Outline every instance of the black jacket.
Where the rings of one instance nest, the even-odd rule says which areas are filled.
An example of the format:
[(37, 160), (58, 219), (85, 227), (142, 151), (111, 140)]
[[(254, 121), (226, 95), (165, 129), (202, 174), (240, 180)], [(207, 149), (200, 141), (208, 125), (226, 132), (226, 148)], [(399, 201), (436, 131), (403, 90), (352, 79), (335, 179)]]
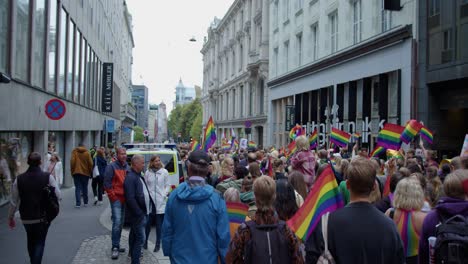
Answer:
[[(140, 219), (144, 216), (148, 214), (146, 207), (144, 193), (142, 188), (147, 188), (144, 183), (144, 179), (141, 174), (136, 172), (131, 168), (127, 173), (124, 183), (124, 190), (126, 202), (126, 214), (128, 214), (128, 219), (132, 222), (136, 221)], [(154, 205), (151, 198), (150, 203)]]
[[(400, 264), (405, 263), (405, 255), (401, 239), (393, 221), (375, 208), (372, 204), (365, 202), (348, 203), (348, 205), (330, 214), (328, 225), (328, 243), (329, 249), (337, 264), (344, 263), (369, 264)], [(316, 263), (324, 248), (324, 243), (322, 233), (321, 222), (320, 220), (316, 227), (306, 243), (306, 263)]]
[(41, 201), (44, 187), (49, 183), (49, 179), (50, 173), (42, 171), (40, 167), (29, 167), (25, 173), (18, 175), (17, 179), (17, 183), (20, 200), (19, 210), (22, 220), (36, 220), (41, 219), (45, 217), (45, 209), (41, 207)]
[(93, 167), (97, 165), (98, 166), (99, 174), (99, 178), (103, 179), (104, 177), (105, 171), (107, 166), (107, 162), (104, 158), (100, 156), (96, 156), (94, 160), (94, 162)]

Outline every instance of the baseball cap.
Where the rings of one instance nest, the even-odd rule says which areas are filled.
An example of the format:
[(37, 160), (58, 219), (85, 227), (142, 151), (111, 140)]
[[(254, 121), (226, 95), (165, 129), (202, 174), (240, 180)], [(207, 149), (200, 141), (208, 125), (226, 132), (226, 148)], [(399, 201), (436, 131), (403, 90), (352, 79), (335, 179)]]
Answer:
[(192, 163), (193, 163), (204, 166), (208, 166), (210, 164), (211, 160), (211, 159), (207, 153), (201, 150), (196, 150), (192, 152), (191, 152), (188, 158), (188, 160)]

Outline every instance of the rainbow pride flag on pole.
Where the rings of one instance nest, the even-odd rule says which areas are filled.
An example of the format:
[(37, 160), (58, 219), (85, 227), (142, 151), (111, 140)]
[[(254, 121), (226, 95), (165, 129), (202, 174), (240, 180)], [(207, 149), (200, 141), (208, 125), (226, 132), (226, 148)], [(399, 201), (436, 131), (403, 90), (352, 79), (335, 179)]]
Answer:
[(216, 141), (216, 133), (213, 120), (211, 116), (210, 116), (209, 120), (207, 123), (203, 139), (204, 139), (203, 146), (203, 150), (208, 153), (208, 149), (212, 147)]
[(339, 191), (336, 179), (330, 166), (328, 166), (322, 173), (314, 184), (305, 201), (301, 207), (291, 219), (287, 221), (287, 224), (302, 241), (306, 241), (317, 225), (323, 215), (328, 212), (332, 212), (344, 206), (343, 200)]
[(249, 207), (246, 204), (233, 202), (226, 202), (227, 211), (229, 220), (232, 223), (236, 223), (240, 224), (244, 222), (248, 212)]
[(248, 143), (248, 147), (251, 148), (256, 148), (257, 146), (255, 142), (253, 141), (249, 141)]
[(399, 151), (395, 150), (388, 149), (386, 152), (387, 158), (388, 159), (392, 158), (399, 159), (403, 159), (403, 157), (402, 155)]
[(318, 134), (317, 129), (309, 136), (308, 140), (309, 139), (310, 148), (311, 150), (316, 148), (318, 144)]
[(422, 124), (415, 120), (410, 120), (407, 124), (405, 128), (400, 137), (400, 139), (404, 142), (408, 144), (419, 132), (423, 126)]
[(290, 131), (289, 135), (291, 139), (295, 140), (298, 136), (305, 135), (305, 129), (301, 126), (298, 124), (295, 125)]
[(297, 149), (296, 145), (296, 141), (292, 141), (287, 147), (285, 150), (285, 154), (286, 158), (290, 159), (288, 158), (290, 157), (295, 153)]
[(197, 140), (192, 140), (190, 147), (190, 150), (193, 151), (198, 150), (200, 149), (200, 145)]
[(332, 127), (332, 130), (330, 138), (330, 142), (331, 142), (340, 147), (346, 147), (349, 143), (349, 142), (351, 135), (345, 132)]
[(222, 149), (225, 150), (230, 150), (231, 148), (231, 143), (227, 142), (223, 142), (221, 146)]
[(433, 133), (429, 129), (424, 126), (423, 126), (420, 131), (420, 135), (427, 143), (432, 144), (433, 142)]
[(385, 148), (381, 146), (376, 146), (376, 148), (371, 152), (370, 157), (378, 157), (382, 154), (385, 153)]
[(400, 149), (401, 143), (400, 136), (404, 129), (404, 127), (395, 124), (387, 123), (386, 123), (383, 128), (379, 133), (378, 136), (377, 141), (378, 145), (383, 147), (387, 149), (392, 149), (396, 150)]

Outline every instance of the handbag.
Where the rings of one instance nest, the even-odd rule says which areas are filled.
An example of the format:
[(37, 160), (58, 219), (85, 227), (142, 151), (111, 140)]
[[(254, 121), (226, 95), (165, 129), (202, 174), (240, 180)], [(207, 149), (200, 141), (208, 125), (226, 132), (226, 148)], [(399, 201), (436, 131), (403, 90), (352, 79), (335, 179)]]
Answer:
[(317, 261), (317, 264), (334, 264), (336, 263), (328, 248), (328, 224), (329, 212), (325, 213), (327, 214), (322, 215), (321, 224), (322, 228), (322, 232), (324, 243), (325, 248), (323, 252)]
[(96, 160), (95, 161), (95, 165), (93, 169), (93, 173), (92, 174), (93, 178), (95, 178), (100, 175)]

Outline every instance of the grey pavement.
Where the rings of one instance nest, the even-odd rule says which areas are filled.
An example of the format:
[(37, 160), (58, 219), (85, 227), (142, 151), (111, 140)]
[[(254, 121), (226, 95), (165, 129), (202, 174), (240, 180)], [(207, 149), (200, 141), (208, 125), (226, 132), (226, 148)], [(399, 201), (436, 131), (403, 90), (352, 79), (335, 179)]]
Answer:
[[(110, 209), (107, 197), (104, 197), (104, 204), (101, 206), (92, 206), (93, 198), (91, 190), (89, 190), (90, 196), (90, 205), (78, 209), (74, 208), (75, 201), (74, 194), (74, 188), (62, 189), (62, 194), (61, 209), (60, 213), (50, 226), (48, 234), (42, 263), (46, 264), (91, 263), (113, 264), (130, 263), (130, 258), (127, 257), (127, 252), (120, 255), (119, 260), (115, 261), (110, 259), (110, 248), (111, 244), (110, 233), (111, 222), (110, 215)], [(20, 264), (29, 263), (29, 257), (27, 252), (26, 237), (25, 231), (17, 213), (16, 218), (16, 228), (12, 230), (8, 229), (7, 218), (8, 206), (2, 206), (0, 209), (0, 264)], [(156, 253), (149, 251), (143, 250), (144, 254), (142, 261), (143, 264), (150, 263), (158, 263), (162, 264), (169, 263), (169, 260), (163, 256), (161, 251)], [(124, 230), (122, 236), (121, 245), (128, 249), (128, 230)], [(149, 249), (154, 249), (155, 232), (154, 227), (150, 234), (150, 240), (148, 244)]]

